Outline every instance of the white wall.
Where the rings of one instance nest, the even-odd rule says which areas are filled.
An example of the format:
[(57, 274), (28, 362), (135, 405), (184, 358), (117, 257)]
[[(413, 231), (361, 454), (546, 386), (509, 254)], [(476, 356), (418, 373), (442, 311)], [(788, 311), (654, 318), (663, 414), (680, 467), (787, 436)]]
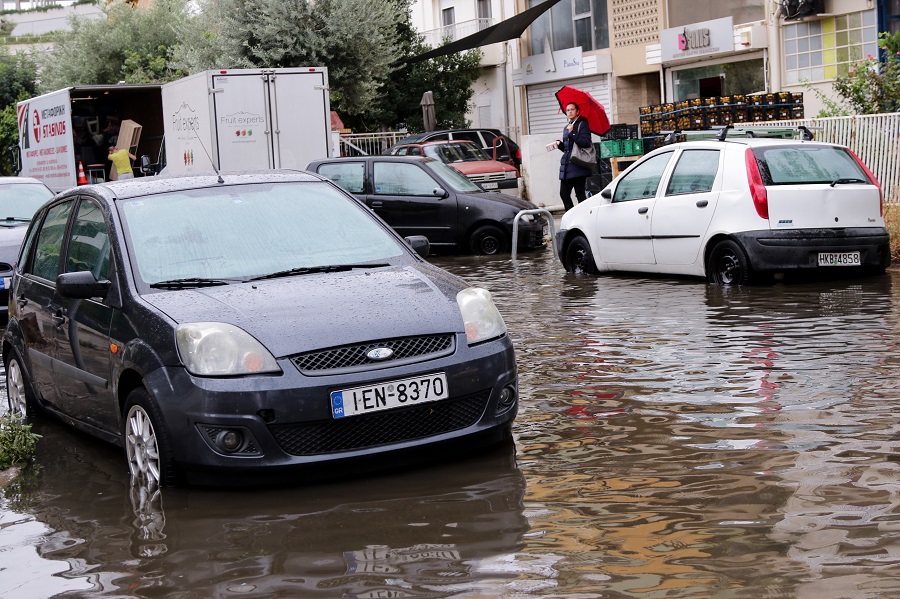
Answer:
[(523, 135), (519, 143), (522, 153), (522, 174), (524, 181), (526, 198), (540, 208), (563, 208), (562, 202), (559, 196), (559, 170), (562, 153), (558, 150), (546, 151), (546, 145), (558, 139), (560, 134), (548, 134)]

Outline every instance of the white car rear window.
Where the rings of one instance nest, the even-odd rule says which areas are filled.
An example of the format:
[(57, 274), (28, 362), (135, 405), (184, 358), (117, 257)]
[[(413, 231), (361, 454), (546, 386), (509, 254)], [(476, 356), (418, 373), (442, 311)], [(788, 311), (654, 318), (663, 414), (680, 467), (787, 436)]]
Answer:
[(840, 179), (857, 179), (869, 182), (866, 174), (856, 161), (844, 148), (827, 146), (776, 146), (765, 148), (753, 148), (765, 185), (786, 185), (820, 183), (831, 183)]

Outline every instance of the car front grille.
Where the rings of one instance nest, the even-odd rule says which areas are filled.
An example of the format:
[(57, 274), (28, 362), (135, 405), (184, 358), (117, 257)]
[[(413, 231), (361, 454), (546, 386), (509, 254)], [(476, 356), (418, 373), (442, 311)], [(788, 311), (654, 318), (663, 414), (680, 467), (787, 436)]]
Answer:
[[(368, 342), (295, 355), (290, 359), (302, 373), (310, 375), (321, 375), (343, 373), (380, 367), (387, 365), (395, 366), (400, 364), (422, 361), (452, 354), (455, 348), (455, 336), (451, 333)], [(365, 354), (375, 348), (390, 348), (394, 354), (388, 360), (372, 360)]]
[(503, 181), (507, 179), (505, 172), (496, 172), (494, 173), (484, 173), (469, 175), (468, 178), (472, 181), (479, 183), (490, 182), (496, 182)]
[(475, 424), (484, 412), (490, 393), (490, 389), (468, 396), (366, 415), (356, 416), (305, 423), (271, 424), (269, 428), (279, 445), (286, 453), (297, 456), (309, 456), (334, 452), (355, 450), (418, 439), (462, 429)]

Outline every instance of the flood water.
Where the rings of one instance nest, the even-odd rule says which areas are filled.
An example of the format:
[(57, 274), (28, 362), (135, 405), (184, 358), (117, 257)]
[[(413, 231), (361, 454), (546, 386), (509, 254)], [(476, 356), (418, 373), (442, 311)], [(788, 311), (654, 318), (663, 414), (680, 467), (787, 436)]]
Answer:
[(577, 277), (565, 273), (550, 250), (504, 258), (440, 257), (431, 261), (490, 291), (504, 315), (517, 351), (521, 397), (513, 441), (479, 457), (377, 477), (263, 490), (165, 489), (159, 498), (130, 495), (127, 470), (121, 451), (42, 419), (34, 427), (41, 435), (36, 462), (0, 497), (0, 597), (86, 596), (199, 598), (216, 597), (506, 597), (887, 598), (900, 596), (900, 427), (898, 423), (900, 312), (900, 269), (881, 277), (723, 289), (695, 280), (611, 276)]

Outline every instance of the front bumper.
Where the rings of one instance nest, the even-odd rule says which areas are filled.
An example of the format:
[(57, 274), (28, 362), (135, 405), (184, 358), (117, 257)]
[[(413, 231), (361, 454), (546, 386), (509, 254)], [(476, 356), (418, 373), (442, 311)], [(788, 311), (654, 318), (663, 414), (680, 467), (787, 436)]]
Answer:
[[(539, 215), (535, 215), (535, 219), (530, 222), (523, 222), (520, 218), (518, 226), (518, 236), (517, 249), (535, 249), (544, 247), (545, 243), (545, 232), (549, 230), (549, 224), (545, 216)], [(510, 234), (512, 231), (512, 225), (510, 222)]]
[[(426, 458), (432, 445), (465, 444), (469, 449), (498, 441), (506, 435), (517, 412), (517, 376), (513, 348), (508, 336), (470, 348), (462, 335), (457, 335), (456, 351), (449, 356), (417, 363), (337, 375), (311, 376), (302, 374), (288, 358), (279, 360), (283, 375), (224, 379), (194, 377), (181, 368), (162, 368), (144, 379), (162, 412), (179, 466), (189, 473), (231, 472), (256, 478), (290, 470), (346, 472), (355, 461), (393, 468), (397, 459)], [(450, 395), (446, 400), (337, 419), (332, 417), (330, 395), (334, 390), (444, 371)], [(215, 445), (216, 435), (223, 430), (239, 430), (247, 442), (237, 451), (228, 454)], [(515, 389), (515, 401), (503, 409), (498, 403), (502, 392), (507, 385)]]
[(732, 236), (740, 243), (747, 253), (753, 271), (764, 272), (823, 268), (818, 266), (818, 253), (823, 252), (843, 252), (860, 251), (861, 266), (866, 267), (886, 268), (891, 263), (889, 235), (884, 227), (859, 227), (842, 229), (814, 229), (764, 230), (736, 233)]

